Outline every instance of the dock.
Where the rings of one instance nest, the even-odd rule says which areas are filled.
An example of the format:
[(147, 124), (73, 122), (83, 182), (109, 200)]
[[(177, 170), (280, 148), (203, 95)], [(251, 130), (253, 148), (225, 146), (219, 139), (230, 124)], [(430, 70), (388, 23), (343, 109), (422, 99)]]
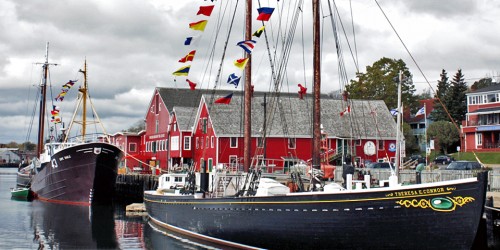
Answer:
[(126, 216), (147, 216), (147, 214), (144, 203), (133, 203), (131, 204), (126, 206)]

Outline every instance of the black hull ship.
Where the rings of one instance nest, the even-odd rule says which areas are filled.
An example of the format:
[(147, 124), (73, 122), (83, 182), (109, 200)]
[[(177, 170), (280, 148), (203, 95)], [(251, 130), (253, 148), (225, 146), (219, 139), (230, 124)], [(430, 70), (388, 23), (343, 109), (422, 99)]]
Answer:
[(89, 205), (92, 203), (111, 203), (114, 194), (117, 172), (117, 167), (122, 153), (120, 149), (113, 145), (106, 143), (86, 143), (73, 146), (64, 149), (52, 155), (50, 163), (43, 165), (33, 178), (31, 189), (34, 193), (36, 198), (46, 201), (77, 205)]
[[(397, 183), (400, 159), (400, 131), (401, 111), (397, 113), (395, 163), (386, 187), (385, 182), (372, 189), (370, 175), (364, 175), (365, 189), (360, 181), (352, 182), (352, 176), (343, 170), (345, 189), (337, 184), (322, 185), (321, 165), (328, 162), (321, 157), (321, 145), (325, 145), (326, 138), (321, 125), (320, 85), (321, 81), (320, 60), (320, 8), (318, 0), (313, 0), (313, 60), (314, 72), (312, 128), (312, 157), (309, 175), (310, 179), (309, 190), (305, 189), (300, 177), (290, 169), (292, 186), (286, 186), (261, 176), (264, 164), (251, 164), (251, 131), (261, 129), (251, 127), (251, 72), (245, 68), (244, 132), (243, 161), (241, 170), (232, 171), (230, 163), (226, 169), (220, 162), (210, 177), (205, 166), (200, 162), (200, 174), (191, 169), (182, 191), (171, 193), (160, 181), (158, 190), (144, 191), (144, 201), (147, 212), (152, 222), (170, 230), (237, 248), (302, 249), (471, 249), (483, 213), (487, 183), (487, 172), (478, 172), (476, 178), (420, 184), (404, 185)], [(251, 12), (252, 0), (247, 0), (246, 39), (251, 39)], [(401, 79), (398, 84), (398, 110), (401, 110)], [(268, 125), (262, 128), (264, 140)], [(289, 193), (294, 186), (299, 192)], [(352, 112), (348, 105), (347, 112)], [(343, 162), (341, 167), (348, 167)], [(351, 188), (356, 183), (356, 190)]]
[(172, 230), (211, 240), (220, 239), (270, 249), (396, 249), (469, 249), (474, 241), (484, 206), (487, 178), (487, 172), (482, 172), (475, 178), (438, 183), (403, 186), (399, 188), (376, 188), (357, 191), (340, 191), (336, 193), (315, 192), (295, 193), (282, 196), (252, 197), (196, 198), (192, 195), (159, 194), (154, 191), (146, 191), (144, 196), (147, 212), (154, 223)]
[[(44, 120), (46, 105), (46, 85), (49, 64), (48, 59), (48, 43), (47, 45), (46, 61), (43, 65), (44, 71), (42, 82), (40, 86), (41, 99), (40, 104), (37, 158), (34, 159), (29, 167), (31, 179), (30, 181), (31, 189), (35, 198), (45, 201), (75, 205), (89, 205), (93, 203), (111, 203), (114, 194), (118, 165), (123, 153), (117, 146), (110, 144), (110, 140), (102, 125), (90, 99), (87, 81), (87, 63), (84, 64), (84, 70), (78, 70), (83, 74), (84, 82), (78, 89), (79, 94), (76, 107), (68, 128), (60, 127), (61, 134), (57, 134), (57, 127), (61, 120), (59, 116), (59, 110), (54, 108), (51, 112), (52, 120), (49, 139), (44, 138)], [(77, 80), (71, 80), (63, 85), (63, 89), (60, 95), (64, 97)], [(98, 131), (94, 134), (87, 133), (87, 127), (91, 124), (100, 124), (102, 131)], [(95, 120), (87, 120), (87, 102), (90, 102), (90, 109)], [(70, 134), (75, 124), (81, 125), (77, 130), (77, 134)], [(78, 113), (81, 119), (76, 118)], [(60, 102), (65, 98), (60, 97)]]

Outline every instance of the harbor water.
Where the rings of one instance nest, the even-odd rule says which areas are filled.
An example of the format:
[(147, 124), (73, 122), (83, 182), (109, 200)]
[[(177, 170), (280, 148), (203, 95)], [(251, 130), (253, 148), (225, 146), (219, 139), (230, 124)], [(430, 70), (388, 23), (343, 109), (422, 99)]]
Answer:
[(116, 204), (112, 206), (74, 206), (42, 202), (37, 200), (31, 201), (15, 200), (11, 198), (10, 189), (16, 185), (16, 168), (0, 168), (0, 219), (1, 223), (0, 232), (0, 249), (214, 249), (214, 247), (190, 240), (171, 233), (159, 230), (150, 225), (145, 217), (126, 217), (125, 212), (125, 204)]

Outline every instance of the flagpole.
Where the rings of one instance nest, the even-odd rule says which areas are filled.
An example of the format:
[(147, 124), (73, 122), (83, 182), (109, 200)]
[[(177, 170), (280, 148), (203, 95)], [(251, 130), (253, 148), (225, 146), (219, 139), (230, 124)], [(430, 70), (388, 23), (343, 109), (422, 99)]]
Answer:
[(426, 108), (426, 104), (424, 101), (424, 122), (425, 130), (424, 128), (425, 145), (425, 152), (426, 156), (425, 159), (426, 163), (425, 161), (426, 167), (428, 163), (427, 148), (428, 148), (427, 145), (428, 145), (427, 142), (427, 123)]

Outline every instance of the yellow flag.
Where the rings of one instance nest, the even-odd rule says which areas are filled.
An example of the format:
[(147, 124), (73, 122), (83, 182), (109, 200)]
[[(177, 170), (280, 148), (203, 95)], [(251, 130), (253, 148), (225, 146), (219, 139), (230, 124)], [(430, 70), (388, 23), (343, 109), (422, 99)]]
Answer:
[(244, 58), (240, 59), (237, 59), (234, 63), (235, 66), (241, 69), (244, 69), (248, 61), (248, 58)]
[(207, 23), (207, 20), (203, 20), (193, 23), (191, 23), (190, 22), (189, 27), (194, 30), (204, 31), (205, 28)]

